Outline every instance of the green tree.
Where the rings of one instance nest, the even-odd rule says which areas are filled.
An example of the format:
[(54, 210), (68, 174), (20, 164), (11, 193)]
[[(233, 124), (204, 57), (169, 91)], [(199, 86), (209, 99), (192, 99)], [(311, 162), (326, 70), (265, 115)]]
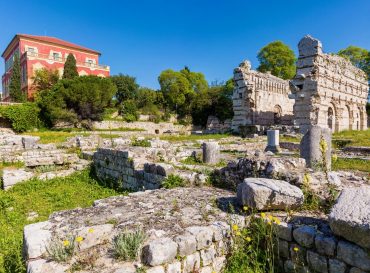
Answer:
[(124, 101), (126, 100), (133, 99), (136, 97), (139, 86), (136, 82), (136, 78), (128, 75), (119, 74), (119, 75), (112, 76), (111, 78), (114, 84), (116, 85), (117, 89), (115, 96), (117, 100), (118, 104), (120, 104)]
[(189, 71), (191, 70), (186, 66), (181, 70), (180, 71), (188, 80), (190, 84), (193, 91), (197, 93), (204, 91), (206, 91), (208, 88), (208, 82), (207, 82), (203, 73)]
[(348, 47), (339, 51), (338, 54), (340, 56), (348, 59), (355, 66), (363, 70), (367, 75), (370, 80), (370, 52), (367, 50), (363, 48), (355, 46), (348, 46)]
[(17, 102), (22, 102), (26, 101), (27, 98), (21, 88), (21, 73), (20, 60), (18, 54), (14, 54), (14, 60), (12, 70), (12, 74), (10, 79), (9, 90), (9, 94), (12, 101)]
[(62, 79), (49, 90), (41, 91), (37, 99), (44, 120), (50, 127), (60, 121), (73, 122), (71, 123), (79, 122), (83, 120), (102, 120), (105, 108), (109, 107), (113, 96), (116, 92), (116, 88), (110, 78), (105, 78), (94, 76), (84, 76), (71, 79)]
[(77, 69), (75, 57), (70, 53), (67, 57), (66, 61), (64, 65), (64, 70), (62, 78), (65, 79), (72, 79), (79, 76)]
[(294, 53), (289, 46), (280, 41), (276, 41), (270, 43), (262, 48), (259, 52), (257, 56), (260, 64), (257, 70), (261, 72), (265, 72), (270, 71), (272, 75), (274, 75), (283, 79), (290, 79), (294, 77), (296, 69), (295, 62), (296, 58)]
[(50, 70), (46, 68), (42, 68), (35, 71), (33, 78), (32, 76), (33, 82), (33, 86), (36, 91), (39, 91), (49, 89), (58, 82), (59, 78), (60, 78), (58, 70)]

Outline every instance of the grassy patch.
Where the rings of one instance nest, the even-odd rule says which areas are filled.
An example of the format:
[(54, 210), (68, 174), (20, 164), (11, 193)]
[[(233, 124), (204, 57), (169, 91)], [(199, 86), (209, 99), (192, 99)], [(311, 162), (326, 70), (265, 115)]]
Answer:
[(300, 137), (298, 138), (287, 136), (280, 135), (280, 137), (279, 137), (281, 142), (289, 142), (296, 143), (300, 143), (301, 139)]
[(177, 175), (171, 174), (162, 182), (162, 186), (167, 189), (170, 189), (178, 187), (184, 187), (186, 184), (185, 180), (179, 176)]
[(184, 135), (174, 136), (170, 135), (166, 136), (160, 136), (160, 139), (172, 142), (190, 141), (203, 140), (215, 139), (216, 140), (226, 138), (231, 136), (228, 134), (205, 134), (203, 135)]
[(134, 128), (124, 127), (119, 127), (121, 128), (104, 129), (94, 129), (94, 131), (112, 131), (125, 132), (129, 132), (133, 131), (140, 132), (146, 131), (146, 130), (139, 128)]
[(351, 141), (350, 146), (370, 146), (370, 129), (369, 129), (362, 131), (348, 130), (336, 133), (333, 134), (333, 139), (340, 140), (349, 140)]
[(143, 244), (146, 239), (146, 233), (141, 230), (137, 230), (133, 232), (130, 232), (126, 230), (120, 234), (115, 237), (113, 241), (113, 252), (115, 257), (120, 260), (129, 261), (134, 261), (139, 257), (142, 244)]
[(111, 134), (107, 133), (105, 134), (100, 134), (98, 135), (102, 138), (110, 138), (108, 139), (114, 138), (118, 138), (121, 136), (117, 134)]
[(36, 179), (16, 185), (8, 191), (0, 191), (0, 235), (0, 273), (24, 273), (25, 269), (22, 257), (22, 234), (24, 225), (33, 223), (26, 220), (28, 212), (37, 212), (39, 217), (32, 222), (46, 221), (52, 212), (80, 207), (87, 207), (92, 205), (93, 201), (110, 196), (117, 195), (116, 191), (102, 186), (94, 179), (90, 177), (89, 170), (85, 170), (64, 178), (57, 178), (46, 181), (41, 181)]
[(59, 131), (55, 131), (49, 130), (51, 131), (46, 131), (30, 132), (24, 133), (25, 135), (36, 136), (40, 137), (40, 141), (39, 142), (43, 144), (54, 143), (59, 143), (64, 142), (68, 139), (66, 138), (72, 137), (78, 135), (89, 136), (90, 134), (89, 133), (85, 133), (72, 131), (73, 132)]
[(370, 161), (368, 160), (357, 159), (345, 158), (337, 158), (336, 160), (332, 160), (332, 169), (335, 170), (352, 170), (352, 171), (356, 170), (366, 172), (370, 174)]

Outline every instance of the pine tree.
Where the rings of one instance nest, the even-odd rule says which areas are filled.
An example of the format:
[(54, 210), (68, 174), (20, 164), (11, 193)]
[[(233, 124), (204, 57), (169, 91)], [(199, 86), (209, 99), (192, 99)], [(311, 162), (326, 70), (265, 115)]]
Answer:
[(22, 102), (26, 101), (26, 95), (22, 92), (21, 87), (21, 70), (19, 57), (16, 53), (14, 56), (14, 60), (12, 69), (12, 73), (9, 86), (9, 94), (12, 101), (17, 102)]
[(72, 79), (79, 76), (77, 69), (76, 62), (76, 60), (72, 54), (69, 54), (64, 65), (63, 79)]

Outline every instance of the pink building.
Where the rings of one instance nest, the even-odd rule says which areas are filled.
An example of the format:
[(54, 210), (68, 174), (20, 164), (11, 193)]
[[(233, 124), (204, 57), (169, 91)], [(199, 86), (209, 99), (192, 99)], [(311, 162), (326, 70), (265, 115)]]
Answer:
[(17, 34), (11, 41), (1, 56), (5, 59), (5, 72), (2, 78), (2, 89), (3, 91), (2, 98), (5, 102), (9, 100), (9, 87), (14, 57), (17, 53), (20, 57), (21, 73), (21, 84), (22, 90), (27, 94), (28, 100), (33, 98), (32, 78), (36, 70), (43, 68), (58, 70), (61, 77), (63, 73), (64, 63), (69, 53), (73, 54), (76, 60), (79, 75), (94, 75), (104, 77), (108, 77), (110, 72), (109, 66), (99, 64), (99, 57), (101, 54), (97, 51), (80, 46), (54, 37)]

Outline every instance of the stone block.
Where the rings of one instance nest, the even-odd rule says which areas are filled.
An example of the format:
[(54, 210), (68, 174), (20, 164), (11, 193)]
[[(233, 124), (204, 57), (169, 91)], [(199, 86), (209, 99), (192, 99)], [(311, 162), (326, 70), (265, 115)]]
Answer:
[(214, 271), (218, 273), (218, 272), (222, 272), (223, 269), (226, 263), (226, 259), (225, 256), (220, 256), (222, 257), (216, 257), (214, 261), (213, 266)]
[(237, 188), (237, 200), (240, 205), (247, 205), (250, 207), (255, 208), (259, 210), (274, 209), (278, 209), (297, 208), (303, 204), (303, 198), (304, 200), (303, 192), (299, 188), (288, 183), (282, 180), (278, 180), (262, 178), (246, 178), (243, 183), (240, 183)]
[(292, 232), (293, 228), (291, 224), (283, 222), (282, 222), (278, 224), (274, 222), (273, 225), (273, 226), (275, 232), (278, 237), (287, 241), (292, 241)]
[(327, 258), (324, 256), (322, 256), (312, 251), (307, 251), (307, 260), (309, 268), (313, 269), (315, 272), (324, 273), (328, 273), (328, 269)]
[(366, 272), (358, 268), (354, 267), (350, 269), (349, 273), (366, 273)]
[(190, 234), (195, 236), (197, 243), (197, 250), (198, 250), (209, 247), (212, 243), (213, 231), (208, 227), (192, 226), (194, 227), (190, 227), (186, 228), (186, 232)]
[(218, 143), (216, 142), (205, 142), (202, 144), (203, 152), (203, 162), (207, 164), (216, 164), (219, 162), (220, 158), (220, 148)]
[(195, 272), (200, 269), (200, 256), (199, 252), (194, 253), (194, 254), (186, 256), (183, 262), (183, 273), (191, 273)]
[(212, 267), (208, 266), (204, 267), (203, 266), (200, 270), (200, 273), (213, 273), (213, 271)]
[(181, 273), (181, 262), (177, 261), (174, 261), (176, 262), (167, 265), (167, 269), (166, 273)]
[(350, 188), (346, 188), (342, 191), (330, 213), (329, 218), (330, 227), (335, 234), (340, 236), (365, 248), (370, 249), (370, 186), (364, 185), (360, 187)]
[(175, 237), (174, 240), (178, 245), (178, 253), (180, 256), (184, 256), (189, 255), (195, 252), (196, 252), (197, 247), (197, 243), (196, 239), (194, 235), (182, 235)]
[(174, 241), (169, 238), (160, 238), (150, 242), (150, 243), (143, 248), (143, 255), (145, 263), (151, 266), (155, 266), (163, 264), (172, 262), (175, 258), (177, 254), (177, 250), (178, 246)]
[(33, 224), (27, 225), (24, 228), (23, 234), (25, 255), (27, 259), (34, 259), (42, 256), (46, 251), (46, 249), (51, 239), (51, 233), (49, 229), (51, 223), (47, 221), (41, 222)]
[(32, 149), (36, 144), (37, 146), (37, 143), (40, 139), (40, 137), (36, 136), (23, 136), (22, 139), (22, 144), (24, 149)]
[(369, 251), (366, 251), (362, 248), (352, 243), (344, 241), (340, 241), (338, 242), (337, 251), (337, 258), (341, 260), (342, 260), (348, 264), (366, 271), (370, 271), (370, 255)]
[(341, 261), (340, 261), (336, 259), (329, 259), (329, 273), (345, 273), (346, 271), (346, 264)]
[(336, 241), (335, 237), (322, 235), (323, 234), (317, 234), (315, 238), (315, 246), (317, 250), (320, 254), (329, 256), (333, 256), (335, 255), (336, 245), (337, 241)]
[(309, 269), (301, 264), (297, 264), (290, 260), (286, 260), (284, 263), (284, 272), (287, 273), (312, 273)]
[(278, 243), (278, 251), (279, 257), (288, 258), (289, 258), (289, 243), (287, 241), (281, 240), (279, 238)]
[(207, 249), (202, 249), (200, 252), (201, 259), (203, 267), (204, 266), (211, 265), (216, 257), (216, 251), (214, 246), (212, 246)]
[(265, 149), (266, 153), (268, 151), (275, 153), (279, 152), (280, 151), (279, 140), (279, 130), (267, 130), (267, 138), (268, 144), (266, 148)]
[(302, 246), (309, 248), (313, 247), (315, 238), (316, 230), (316, 229), (310, 226), (303, 226), (296, 228), (293, 232), (293, 236), (296, 242)]
[(144, 272), (149, 273), (165, 273), (165, 270), (163, 266), (157, 266), (155, 267), (154, 267), (146, 269), (146, 271)]
[(106, 224), (102, 225), (99, 225), (87, 227), (77, 230), (77, 234), (83, 238), (85, 239), (79, 244), (79, 249), (81, 250), (85, 250), (87, 249), (103, 243), (104, 241), (112, 239), (111, 238), (112, 233), (114, 226), (111, 224)]
[(4, 191), (10, 188), (16, 184), (20, 182), (25, 181), (30, 179), (35, 175), (31, 172), (26, 171), (23, 169), (4, 169), (3, 172), (2, 179)]

